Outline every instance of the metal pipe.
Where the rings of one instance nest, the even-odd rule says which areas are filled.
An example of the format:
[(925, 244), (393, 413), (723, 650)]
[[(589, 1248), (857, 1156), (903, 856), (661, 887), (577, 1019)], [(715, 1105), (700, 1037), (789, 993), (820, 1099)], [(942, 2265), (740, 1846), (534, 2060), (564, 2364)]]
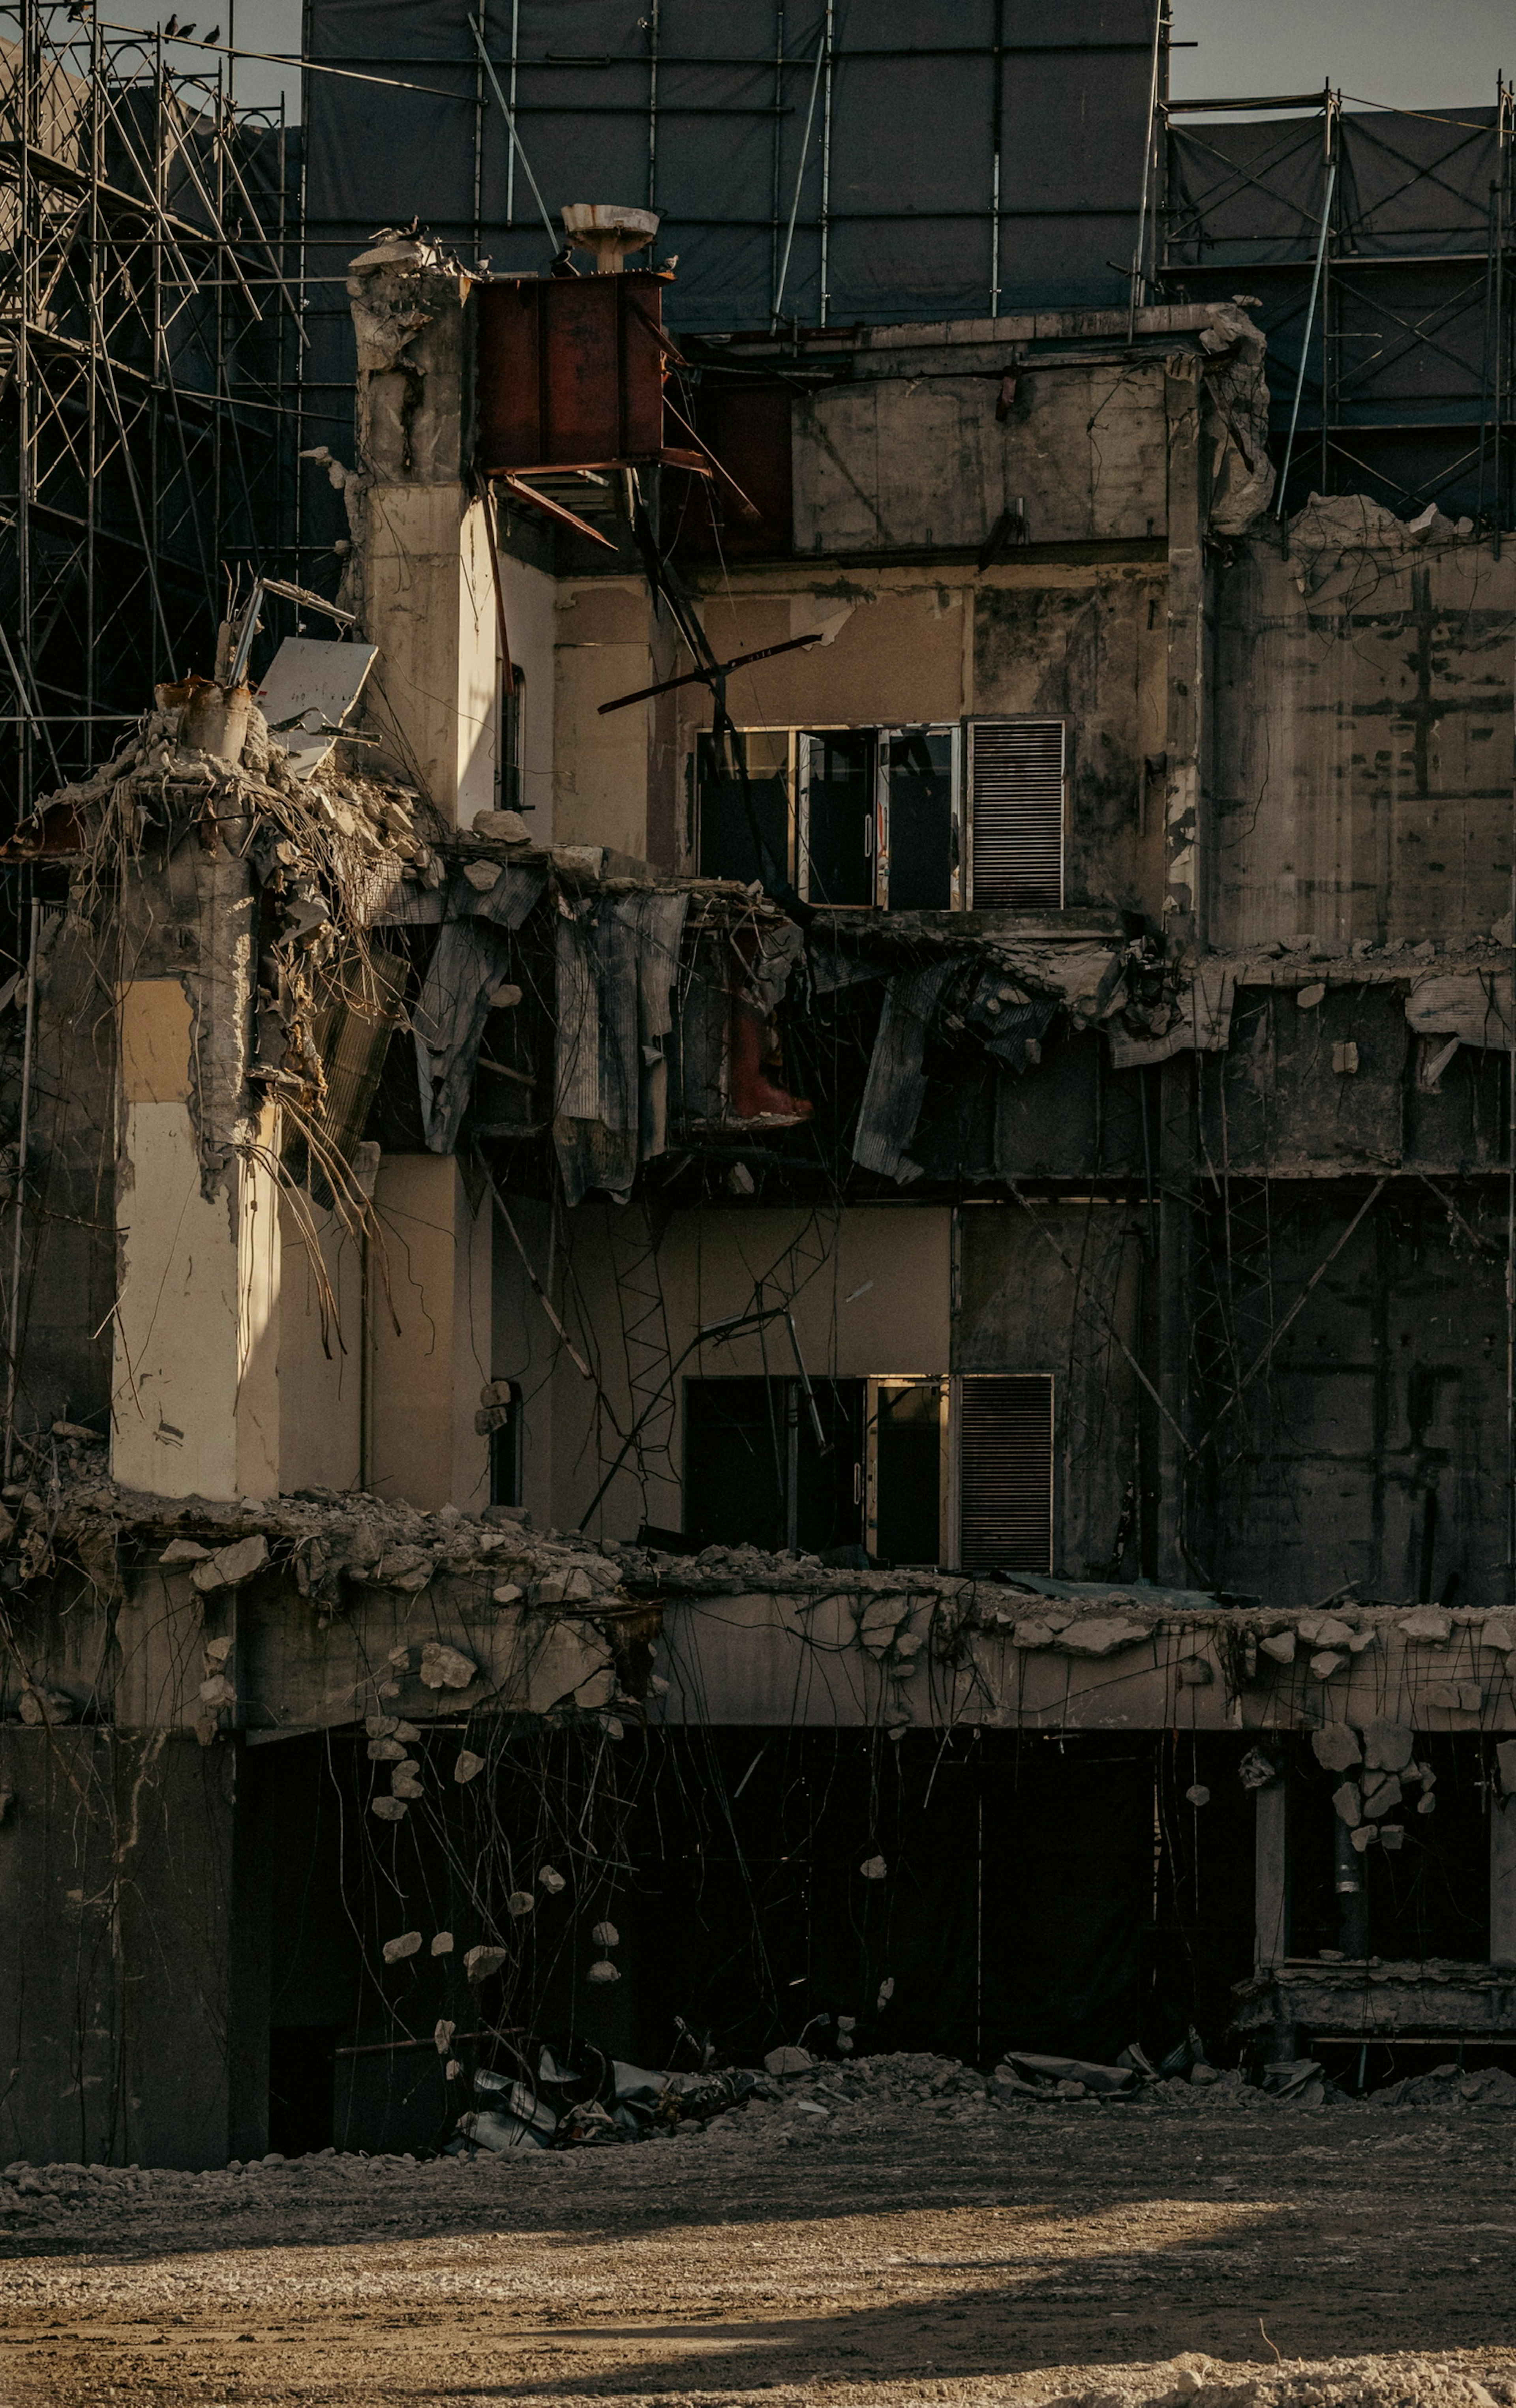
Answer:
[(555, 254), (561, 246), (518, 132), (515, 112), (504, 94), (493, 63), (489, 58), (479, 20), (471, 15), (468, 22), (497, 102), (505, 118), (514, 152), (520, 159)]
[(1337, 161), (1333, 157), (1328, 167), (1320, 233), (1297, 378), (1279, 488), (1276, 519), (1283, 520), (1286, 488), (1309, 360), (1310, 342), (1324, 262), (1337, 166)]
[(770, 333), (777, 331), (791, 255), (823, 59), (827, 49), (827, 31), (825, 24), (818, 45), (788, 226), (771, 311)]

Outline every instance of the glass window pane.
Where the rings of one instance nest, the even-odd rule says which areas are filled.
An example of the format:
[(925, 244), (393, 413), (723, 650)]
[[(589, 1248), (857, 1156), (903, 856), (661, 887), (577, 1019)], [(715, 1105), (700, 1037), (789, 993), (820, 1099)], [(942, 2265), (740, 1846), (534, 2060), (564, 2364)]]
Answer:
[(810, 902), (837, 906), (871, 906), (875, 898), (875, 867), (873, 844), (875, 735), (872, 730), (841, 730), (813, 734), (801, 738), (807, 749), (808, 792), (807, 801), (808, 855), (801, 889)]
[(701, 736), (696, 757), (697, 874), (749, 882), (758, 880), (770, 890), (783, 887), (789, 881), (788, 731), (746, 731), (738, 739), (746, 749), (749, 794), (745, 799), (740, 778), (733, 776), (731, 760), (719, 761), (712, 737)]
[(889, 905), (895, 910), (946, 910), (951, 908), (952, 855), (952, 737), (950, 730), (919, 729), (894, 734), (885, 739), (884, 769), (888, 809), (889, 852)]
[(895, 1386), (881, 1384), (878, 1391), (876, 1554), (885, 1564), (935, 1565), (940, 1560), (941, 1389), (937, 1382), (922, 1382)]

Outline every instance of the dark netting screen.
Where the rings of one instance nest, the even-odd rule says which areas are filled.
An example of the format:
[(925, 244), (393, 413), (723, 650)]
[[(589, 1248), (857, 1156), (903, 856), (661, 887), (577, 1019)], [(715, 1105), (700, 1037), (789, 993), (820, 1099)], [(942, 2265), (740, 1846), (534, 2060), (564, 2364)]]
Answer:
[[(666, 314), (674, 328), (709, 332), (767, 324), (775, 308), (808, 324), (982, 317), (1027, 308), (1102, 304), (1124, 298), (1142, 186), (1155, 0), (481, 0), (485, 45), (550, 214), (575, 200), (653, 207), (664, 213), (655, 256), (679, 260)], [(309, 261), (312, 403), (346, 422), (351, 355), (342, 280), (347, 258), (379, 227), (420, 221), (466, 262), (488, 256), (497, 273), (543, 270), (552, 251), (472, 32), (468, 0), (308, 0), (307, 54), (321, 67), (306, 76)]]

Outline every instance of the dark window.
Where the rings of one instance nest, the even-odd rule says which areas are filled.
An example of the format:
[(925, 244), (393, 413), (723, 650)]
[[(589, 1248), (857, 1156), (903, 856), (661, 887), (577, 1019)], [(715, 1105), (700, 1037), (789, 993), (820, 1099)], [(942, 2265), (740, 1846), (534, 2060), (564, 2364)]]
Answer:
[(811, 903), (837, 906), (871, 906), (875, 899), (875, 769), (877, 738), (873, 730), (852, 730), (804, 735), (800, 738), (805, 791), (802, 892)]
[(297, 2157), (331, 2147), (335, 2135), (335, 2054), (338, 2028), (327, 2026), (274, 2027), (269, 2033), (268, 2149), (286, 2157)]
[(878, 1406), (874, 1548), (881, 1561), (903, 1565), (937, 1565), (941, 1559), (942, 1383), (937, 1381), (879, 1385)]
[(1057, 721), (973, 722), (969, 733), (971, 909), (1060, 910), (1063, 900), (1063, 847), (1065, 747), (1064, 724)]
[(899, 910), (948, 910), (951, 903), (953, 743), (950, 731), (918, 729), (889, 734), (883, 740), (882, 771), (888, 817), (889, 907)]
[(966, 1375), (962, 1382), (959, 1423), (960, 1507), (960, 1563), (965, 1571), (1027, 1570), (1047, 1574), (1051, 1569), (1052, 1520), (1052, 1381), (1050, 1375)]
[(863, 1522), (863, 1440), (865, 1384), (862, 1381), (815, 1380), (810, 1387), (825, 1444), (822, 1451), (801, 1383), (795, 1378), (723, 1378), (685, 1383), (685, 1531), (697, 1544), (752, 1544), (770, 1550), (800, 1548), (810, 1552), (861, 1543)]
[(499, 738), (496, 769), (496, 809), (522, 809), (522, 742), (524, 720), (525, 680), (523, 670), (515, 666), (511, 683), (508, 690), (502, 679)]
[(503, 1416), (489, 1433), (490, 1503), (515, 1507), (522, 1504), (522, 1396), (519, 1383), (495, 1382), (496, 1393), (508, 1386), (508, 1400), (496, 1409)]
[(749, 767), (747, 793), (730, 760), (718, 760), (716, 745), (708, 735), (700, 738), (696, 766), (699, 874), (778, 888), (789, 882), (788, 733), (756, 731), (738, 736)]

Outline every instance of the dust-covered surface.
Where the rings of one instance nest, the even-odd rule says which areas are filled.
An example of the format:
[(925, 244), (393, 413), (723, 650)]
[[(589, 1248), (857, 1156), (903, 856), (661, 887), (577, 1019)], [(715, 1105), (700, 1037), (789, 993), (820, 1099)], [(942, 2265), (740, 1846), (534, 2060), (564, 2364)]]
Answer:
[(886, 2081), (847, 2104), (830, 2072), (802, 2092), (751, 2103), (698, 2132), (632, 2147), (411, 2162), (327, 2157), (211, 2175), (25, 2173), (6, 2186), (0, 2395), (7, 2403), (121, 2401), (373, 2403), (593, 2401), (879, 2402), (1180, 2401), (1385, 2408), (1402, 2402), (1516, 2402), (1514, 2124), (1501, 2111), (1347, 2107), (1183, 2111), (1174, 2092), (1137, 2104), (1001, 2105), (970, 2088), (896, 2098)]

